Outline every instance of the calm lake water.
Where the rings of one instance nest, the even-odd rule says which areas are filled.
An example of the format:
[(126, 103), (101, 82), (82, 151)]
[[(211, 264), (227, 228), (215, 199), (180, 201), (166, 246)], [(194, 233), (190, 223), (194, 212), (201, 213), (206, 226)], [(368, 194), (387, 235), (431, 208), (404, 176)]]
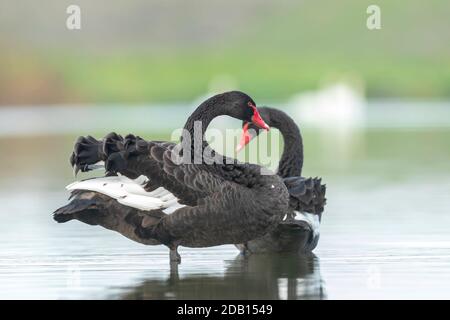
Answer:
[[(74, 180), (67, 161), (76, 135), (92, 133), (99, 137), (114, 129), (122, 133), (135, 132), (133, 120), (140, 112), (116, 108), (112, 119), (98, 124), (73, 120), (80, 111), (73, 107), (58, 111), (51, 108), (15, 111), (11, 109), (0, 110), (0, 120), (3, 130), (0, 135), (0, 218), (0, 298), (51, 299), (205, 299), (209, 298), (306, 299), (385, 299), (450, 299), (450, 104), (445, 108), (431, 104), (413, 105), (403, 104), (397, 108), (392, 104), (382, 103), (368, 108), (368, 122), (363, 126), (302, 126), (305, 148), (305, 176), (322, 176), (327, 185), (328, 204), (324, 213), (319, 244), (313, 255), (255, 255), (244, 259), (232, 245), (201, 249), (181, 248), (182, 262), (177, 273), (170, 271), (167, 250), (161, 246), (156, 247), (137, 244), (111, 231), (74, 221), (60, 225), (52, 220), (52, 211), (66, 203), (68, 194), (63, 187)], [(147, 130), (141, 116), (136, 124), (138, 132), (147, 138), (168, 136), (158, 123), (160, 133)], [(179, 126), (189, 111), (185, 111), (166, 127)], [(84, 108), (83, 115), (98, 114), (98, 110)]]

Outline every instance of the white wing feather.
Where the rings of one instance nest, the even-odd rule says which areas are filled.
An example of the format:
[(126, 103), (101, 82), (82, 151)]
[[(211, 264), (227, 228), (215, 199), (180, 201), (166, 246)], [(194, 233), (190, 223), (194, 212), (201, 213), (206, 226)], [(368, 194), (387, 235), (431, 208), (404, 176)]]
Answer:
[(294, 220), (303, 221), (309, 224), (313, 230), (313, 234), (315, 237), (319, 236), (320, 232), (320, 223), (318, 215), (312, 214), (311, 213), (295, 211), (296, 215)]
[(65, 188), (70, 191), (77, 190), (87, 190), (101, 193), (114, 199), (126, 206), (148, 211), (158, 209), (165, 209), (165, 213), (170, 213), (182, 206), (178, 203), (178, 199), (170, 192), (164, 188), (160, 187), (148, 193), (142, 186), (149, 180), (145, 177), (141, 176), (134, 180), (133, 180), (121, 175), (119, 176), (114, 176), (89, 179), (72, 183)]

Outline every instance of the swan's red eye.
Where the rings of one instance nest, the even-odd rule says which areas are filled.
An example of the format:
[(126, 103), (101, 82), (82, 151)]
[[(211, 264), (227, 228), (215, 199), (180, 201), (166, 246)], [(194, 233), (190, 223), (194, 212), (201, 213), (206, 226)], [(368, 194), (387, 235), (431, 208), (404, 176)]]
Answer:
[(264, 129), (268, 131), (269, 131), (270, 127), (265, 123), (256, 107), (253, 103), (249, 102), (248, 101), (248, 105), (253, 109), (253, 114), (251, 118), (251, 120), (254, 124), (260, 128)]

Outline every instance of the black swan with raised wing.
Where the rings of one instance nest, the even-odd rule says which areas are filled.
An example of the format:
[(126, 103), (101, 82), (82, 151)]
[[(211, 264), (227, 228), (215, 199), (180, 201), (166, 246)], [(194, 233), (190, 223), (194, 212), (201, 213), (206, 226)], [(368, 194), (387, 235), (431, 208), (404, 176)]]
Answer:
[[(243, 252), (249, 251), (253, 253), (268, 252), (309, 252), (315, 248), (319, 239), (319, 227), (326, 200), (325, 198), (326, 186), (321, 184), (321, 179), (301, 177), (304, 157), (303, 152), (303, 142), (299, 127), (286, 113), (278, 109), (262, 107), (258, 109), (261, 116), (270, 127), (279, 129), (284, 141), (284, 148), (279, 163), (277, 174), (283, 178), (290, 194), (290, 208), (284, 220), (273, 230), (262, 237), (236, 246)], [(238, 150), (242, 149), (262, 131), (251, 123), (244, 121), (242, 135)]]
[[(224, 244), (245, 243), (266, 234), (280, 222), (288, 210), (289, 194), (283, 181), (278, 175), (262, 173), (263, 168), (257, 165), (238, 162), (234, 159), (227, 158), (215, 152), (204, 139), (204, 134), (209, 123), (217, 116), (226, 115), (255, 124), (261, 128), (269, 129), (261, 118), (253, 100), (247, 95), (241, 92), (234, 91), (217, 95), (203, 102), (193, 113), (186, 122), (180, 144), (176, 145), (166, 142), (145, 141), (138, 138), (129, 138), (124, 144), (124, 150), (114, 150), (115, 145), (104, 144), (105, 167), (109, 174), (120, 174), (134, 179), (141, 175), (148, 177), (147, 190), (163, 187), (177, 198), (177, 203), (186, 205), (169, 214), (163, 213), (164, 204), (160, 208), (125, 217), (134, 228), (134, 232), (139, 239), (151, 239), (170, 247), (171, 260), (180, 260), (177, 250), (177, 246), (196, 247), (206, 247)], [(70, 160), (76, 168), (86, 169), (97, 162), (100, 158), (86, 160), (84, 147), (79, 144)], [(74, 215), (74, 202), (56, 211), (54, 215), (55, 220), (62, 222), (79, 218)]]
[[(247, 252), (303, 252), (313, 250), (317, 243), (319, 234), (319, 224), (322, 211), (325, 204), (325, 187), (320, 184), (320, 179), (306, 178), (300, 177), (303, 163), (303, 153), (302, 138), (298, 127), (290, 117), (280, 110), (263, 107), (259, 109), (263, 118), (269, 122), (275, 127), (280, 129), (285, 141), (285, 147), (279, 164), (278, 175), (286, 178), (285, 182), (291, 195), (290, 200), (290, 209), (285, 219), (275, 230), (258, 239), (249, 242)], [(160, 187), (154, 191), (147, 178), (141, 177), (133, 181), (121, 175), (82, 181), (71, 184), (66, 188), (73, 192), (73, 200), (70, 206), (70, 215), (56, 215), (57, 219), (77, 219), (86, 223), (97, 224), (109, 229), (116, 231), (133, 240), (145, 244), (159, 244), (159, 242), (140, 237), (134, 233), (134, 229), (130, 217), (140, 214), (140, 210), (149, 211), (156, 208), (163, 209), (164, 213), (169, 213), (182, 206), (172, 194)], [(86, 164), (108, 158), (107, 154), (118, 152), (124, 153), (133, 152), (133, 143), (146, 145), (148, 143), (131, 136), (124, 138), (112, 132), (102, 142), (90, 137), (81, 137), (77, 142), (71, 163), (75, 164), (75, 156), (83, 171), (96, 167)], [(259, 134), (256, 127), (245, 122), (240, 148), (244, 147), (253, 138)], [(128, 174), (133, 177), (138, 175), (130, 166), (136, 159), (131, 158), (127, 165)], [(242, 252), (246, 246), (236, 245)]]

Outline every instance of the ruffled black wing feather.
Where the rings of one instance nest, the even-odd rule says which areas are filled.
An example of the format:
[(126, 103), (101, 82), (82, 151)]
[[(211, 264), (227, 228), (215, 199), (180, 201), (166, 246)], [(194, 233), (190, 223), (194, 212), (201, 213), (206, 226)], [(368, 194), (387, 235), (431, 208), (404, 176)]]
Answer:
[(323, 212), (326, 201), (325, 195), (326, 193), (326, 185), (321, 184), (321, 178), (288, 177), (283, 180), (288, 190), (290, 197), (290, 206), (293, 210), (297, 210), (301, 212), (306, 212), (319, 215)]

